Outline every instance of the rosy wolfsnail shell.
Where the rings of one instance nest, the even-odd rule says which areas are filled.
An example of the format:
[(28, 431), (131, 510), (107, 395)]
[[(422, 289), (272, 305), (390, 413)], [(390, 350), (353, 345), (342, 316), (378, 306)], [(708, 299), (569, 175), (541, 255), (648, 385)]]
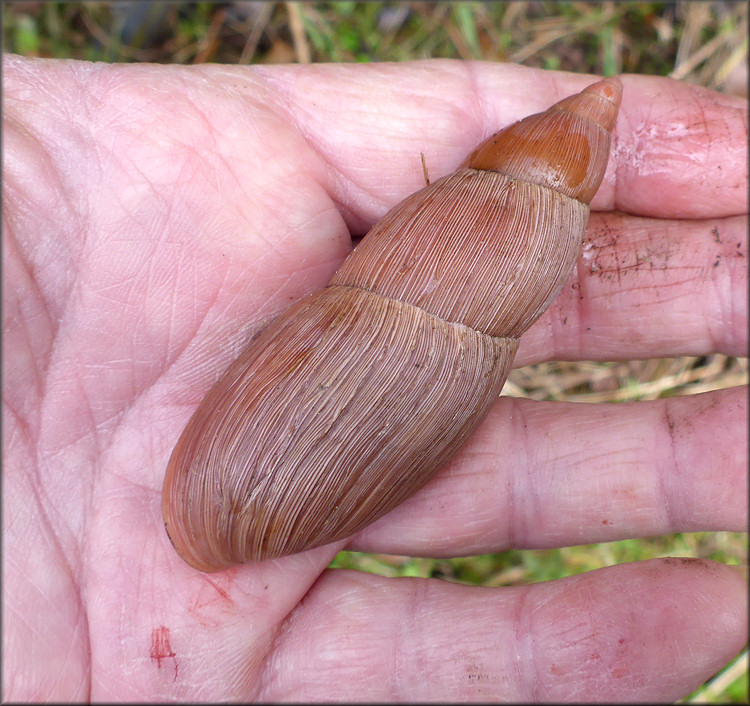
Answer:
[(345, 538), (379, 518), (423, 486), (474, 431), (501, 391), (521, 336), (551, 303), (569, 276), (580, 251), (592, 199), (604, 176), (622, 89), (618, 79), (605, 79), (539, 113), (505, 128), (481, 144), (456, 171), (403, 200), (380, 220), (340, 267), (327, 287), (294, 304), (255, 338), (204, 398), (177, 442), (168, 466), (161, 500), (166, 529), (177, 552), (192, 566), (208, 573), (238, 564), (291, 554)]

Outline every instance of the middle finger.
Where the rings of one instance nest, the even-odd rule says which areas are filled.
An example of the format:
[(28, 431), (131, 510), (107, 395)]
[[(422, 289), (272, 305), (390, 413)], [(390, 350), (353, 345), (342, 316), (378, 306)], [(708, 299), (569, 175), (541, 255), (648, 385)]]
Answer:
[(741, 531), (746, 526), (747, 490), (744, 478), (748, 448), (745, 425), (747, 401), (744, 389), (736, 388), (713, 393), (626, 404), (582, 404), (501, 398), (464, 448), (422, 490), (352, 539), (347, 548), (351, 550), (443, 557), (502, 551), (512, 548), (548, 548), (683, 531), (714, 530)]
[(743, 215), (712, 220), (678, 221), (632, 217), (621, 213), (593, 213), (576, 269), (550, 308), (523, 336), (516, 359), (516, 366), (546, 360), (615, 360), (684, 355), (700, 355), (717, 352), (744, 356), (747, 345), (747, 222)]

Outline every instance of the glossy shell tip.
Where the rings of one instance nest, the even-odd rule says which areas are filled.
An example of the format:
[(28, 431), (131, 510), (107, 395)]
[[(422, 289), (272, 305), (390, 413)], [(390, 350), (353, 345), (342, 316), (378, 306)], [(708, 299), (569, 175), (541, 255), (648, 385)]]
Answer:
[(593, 84), (584, 89), (583, 93), (591, 93), (607, 100), (612, 103), (615, 107), (619, 107), (621, 103), (623, 89), (621, 81), (618, 78), (610, 77)]
[(621, 81), (613, 76), (590, 85), (579, 94), (563, 101), (558, 104), (561, 108), (564, 104), (566, 109), (579, 112), (598, 124), (608, 132), (612, 131), (616, 122), (619, 107), (621, 103), (623, 89)]

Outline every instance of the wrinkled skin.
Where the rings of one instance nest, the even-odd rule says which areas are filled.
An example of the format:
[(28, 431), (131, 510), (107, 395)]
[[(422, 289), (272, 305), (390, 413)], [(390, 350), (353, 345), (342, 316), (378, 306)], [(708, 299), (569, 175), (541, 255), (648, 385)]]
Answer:
[[(4, 57), (4, 294), (3, 699), (246, 700), (674, 700), (690, 691), (732, 658), (747, 640), (746, 583), (733, 569), (710, 561), (665, 559), (615, 566), (546, 583), (508, 588), (467, 587), (437, 580), (393, 579), (325, 568), (339, 549), (440, 556), (567, 545), (696, 530), (744, 530), (746, 523), (746, 391), (739, 389), (632, 404), (580, 405), (502, 399), (466, 447), (426, 488), (349, 542), (206, 576), (185, 565), (168, 542), (160, 513), (160, 490), (171, 448), (199, 400), (249, 337), (292, 301), (324, 285), (353, 244), (387, 208), (422, 185), (421, 151), (433, 179), (448, 172), (489, 132), (582, 89), (593, 77), (537, 71), (516, 66), (447, 62), (358, 66), (221, 67), (110, 66)], [(623, 359), (719, 352), (744, 355), (747, 347), (746, 114), (745, 102), (665, 79), (625, 75), (623, 101), (606, 179), (595, 199), (584, 250), (569, 284), (522, 341), (516, 365), (551, 359)]]

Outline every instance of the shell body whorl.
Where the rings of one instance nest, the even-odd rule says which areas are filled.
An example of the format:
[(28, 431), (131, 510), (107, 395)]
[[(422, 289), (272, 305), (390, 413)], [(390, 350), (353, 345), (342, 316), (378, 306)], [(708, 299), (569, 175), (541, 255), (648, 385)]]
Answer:
[(384, 216), (340, 267), (328, 287), (299, 301), (258, 335), (204, 398), (183, 432), (170, 458), (161, 503), (167, 531), (178, 553), (194, 567), (206, 572), (298, 552), (349, 536), (385, 514), (424, 484), (468, 438), (497, 398), (510, 369), (519, 338), (548, 306), (565, 282), (577, 259), (588, 218), (588, 204), (603, 178), (621, 88), (617, 79), (608, 79), (494, 135), (476, 150), (457, 171), (410, 196)]

